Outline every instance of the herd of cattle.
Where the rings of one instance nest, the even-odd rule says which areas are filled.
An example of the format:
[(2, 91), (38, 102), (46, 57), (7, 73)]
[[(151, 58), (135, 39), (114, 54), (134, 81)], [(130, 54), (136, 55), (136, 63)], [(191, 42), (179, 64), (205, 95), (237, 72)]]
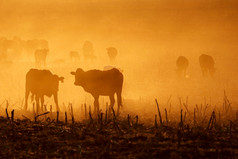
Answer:
[[(99, 111), (99, 95), (109, 96), (110, 100), (110, 106), (113, 107), (115, 103), (114, 95), (117, 94), (118, 110), (118, 114), (122, 103), (121, 97), (123, 82), (123, 77), (122, 70), (111, 66), (105, 66), (104, 71), (96, 70), (90, 70), (86, 72), (79, 68), (74, 72), (70, 73), (75, 76), (75, 86), (82, 86), (85, 91), (90, 93), (94, 98), (94, 108), (95, 112)], [(44, 102), (44, 96), (50, 97), (53, 95), (57, 110), (59, 111), (58, 98), (59, 81), (64, 82), (64, 77), (60, 77), (57, 75), (53, 74), (48, 70), (31, 69), (26, 73), (25, 94), (25, 110), (28, 106), (28, 99), (31, 92), (31, 99), (36, 101), (36, 107), (37, 113), (40, 109), (43, 110)], [(22, 54), (22, 52), (26, 52), (28, 54), (34, 54), (35, 60), (35, 64), (36, 68), (40, 68), (45, 67), (46, 63), (46, 59), (49, 52), (49, 46), (47, 40), (40, 40), (36, 39), (32, 40), (22, 40), (18, 37), (14, 37), (13, 40), (9, 40), (3, 37), (0, 37), (0, 62), (7, 58), (11, 54), (15, 56)], [(203, 54), (199, 58), (199, 62), (202, 72), (203, 76), (211, 75), (212, 77), (215, 71), (213, 57)], [(179, 77), (186, 77), (186, 71), (189, 65), (189, 62), (187, 58), (183, 56), (179, 56), (176, 62), (177, 68), (177, 73)], [(89, 41), (85, 41), (82, 48), (84, 59), (86, 61), (91, 61), (95, 59), (93, 44)], [(118, 53), (116, 48), (110, 46), (107, 50), (107, 54), (111, 62), (114, 63)], [(72, 51), (68, 53), (72, 62), (78, 63), (80, 59), (80, 54), (76, 51)]]
[[(212, 77), (213, 76), (215, 72), (215, 69), (214, 65), (215, 63), (213, 57), (209, 55), (203, 54), (199, 56), (199, 62), (202, 72), (203, 76), (208, 76), (209, 73)], [(176, 62), (177, 68), (177, 72), (178, 76), (181, 76), (186, 77), (186, 71), (189, 65), (189, 62), (187, 58), (183, 56), (179, 56)]]
[(49, 46), (48, 41), (42, 39), (24, 40), (18, 37), (15, 37), (12, 39), (11, 40), (4, 37), (0, 37), (0, 61), (12, 59), (16, 58), (16, 59), (20, 57), (24, 51), (28, 56), (32, 54), (38, 49), (49, 49)]
[[(25, 53), (28, 57), (33, 55), (35, 59), (35, 65), (38, 69), (39, 68), (45, 67), (46, 63), (46, 59), (49, 53), (49, 46), (48, 41), (42, 39), (24, 40), (18, 37), (15, 37), (11, 40), (8, 39), (4, 37), (0, 37), (0, 62), (8, 60), (17, 59), (24, 53)], [(82, 47), (82, 54), (85, 61), (89, 61), (91, 62), (96, 59), (96, 57), (94, 53), (94, 48), (92, 42), (89, 41), (85, 41)], [(113, 47), (109, 47), (108, 49), (107, 47), (107, 54), (112, 65), (115, 61), (116, 57), (118, 53), (117, 49)], [(80, 55), (78, 51), (70, 51), (69, 54), (71, 61), (75, 63), (79, 62), (80, 58)]]
[[(111, 67), (111, 68), (103, 70), (105, 71), (97, 70), (93, 70), (85, 71), (80, 68), (77, 69), (76, 72), (71, 72), (71, 74), (75, 76), (75, 81), (73, 85), (80, 86), (87, 92), (91, 94), (94, 98), (94, 108), (95, 112), (99, 112), (99, 96), (101, 95), (105, 96), (109, 96), (110, 100), (110, 106), (113, 107), (115, 103), (114, 95), (117, 95), (118, 108), (117, 113), (119, 113), (120, 108), (122, 105), (122, 100), (121, 96), (123, 84), (123, 74), (119, 69)], [(43, 111), (44, 101), (44, 96), (52, 97), (53, 94), (56, 107), (57, 111), (59, 111), (58, 98), (59, 81), (63, 82), (64, 78), (57, 75), (52, 74), (49, 70), (44, 70), (32, 69), (26, 74), (25, 95), (25, 109), (27, 109), (28, 103), (28, 98), (31, 92), (31, 99), (36, 101), (37, 113), (40, 107)], [(208, 55), (202, 54), (199, 58), (199, 62), (203, 73), (205, 75), (209, 72), (212, 76), (215, 70), (214, 65), (214, 61), (212, 57)], [(177, 71), (179, 75), (183, 74), (185, 77), (187, 68), (189, 63), (185, 56), (179, 56), (176, 62), (178, 68)]]

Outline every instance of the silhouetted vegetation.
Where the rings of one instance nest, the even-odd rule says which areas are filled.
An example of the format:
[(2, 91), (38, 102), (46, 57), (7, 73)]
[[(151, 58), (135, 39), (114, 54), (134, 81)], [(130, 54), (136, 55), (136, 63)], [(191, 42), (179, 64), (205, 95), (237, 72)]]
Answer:
[(238, 113), (232, 110), (231, 104), (225, 94), (223, 106), (221, 110), (215, 109), (208, 111), (212, 106), (206, 105), (197, 106), (193, 109), (189, 109), (188, 103), (183, 103), (184, 109), (181, 110), (179, 115), (168, 114), (166, 109), (164, 119), (158, 103), (156, 99), (160, 123), (157, 122), (157, 114), (156, 112), (154, 123), (150, 123), (146, 121), (141, 121), (139, 115), (121, 114), (119, 118), (115, 114), (115, 109), (107, 110), (96, 115), (91, 114), (91, 107), (86, 105), (82, 106), (82, 114), (84, 119), (80, 121), (74, 121), (73, 105), (69, 103), (68, 117), (67, 112), (63, 113), (46, 112), (37, 116), (32, 120), (25, 116), (23, 120), (14, 120), (14, 109), (11, 113), (11, 118), (6, 108), (7, 118), (0, 117), (0, 126), (1, 148), (0, 155), (5, 158), (54, 158), (52, 157), (60, 158), (64, 157), (75, 158), (217, 158), (238, 157), (238, 149)]

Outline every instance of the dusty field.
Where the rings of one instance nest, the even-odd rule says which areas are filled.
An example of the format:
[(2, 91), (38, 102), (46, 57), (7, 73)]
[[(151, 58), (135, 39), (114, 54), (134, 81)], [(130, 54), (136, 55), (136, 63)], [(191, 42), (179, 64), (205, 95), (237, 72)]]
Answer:
[[(89, 112), (85, 117), (86, 119), (79, 121), (75, 121), (72, 113), (68, 114), (66, 119), (64, 113), (59, 113), (58, 116), (54, 113), (48, 112), (31, 120), (26, 117), (22, 120), (15, 119), (9, 111), (8, 117), (0, 117), (0, 154), (1, 158), (234, 158), (238, 157), (238, 126), (237, 113), (231, 111), (230, 103), (225, 103), (223, 112), (218, 111), (206, 112), (207, 109), (198, 107), (194, 109), (194, 112), (190, 113), (185, 110), (177, 116), (178, 121), (171, 121), (165, 116), (156, 115), (153, 123), (142, 123), (140, 116), (121, 114), (120, 118), (106, 112), (95, 117)], [(157, 114), (163, 114), (159, 110)]]

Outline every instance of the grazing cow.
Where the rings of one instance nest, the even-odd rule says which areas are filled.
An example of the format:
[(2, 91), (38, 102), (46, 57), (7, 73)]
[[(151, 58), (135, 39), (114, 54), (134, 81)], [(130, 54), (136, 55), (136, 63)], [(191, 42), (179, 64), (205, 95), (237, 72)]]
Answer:
[(107, 47), (107, 53), (109, 57), (111, 63), (115, 63), (115, 60), (118, 53), (117, 49), (113, 47), (109, 47), (108, 49)]
[(177, 68), (177, 73), (179, 77), (182, 75), (184, 76), (182, 77), (186, 77), (186, 71), (188, 67), (189, 63), (188, 59), (187, 58), (183, 56), (179, 56), (176, 62)]
[(208, 71), (212, 77), (213, 76), (215, 72), (214, 64), (215, 64), (213, 57), (205, 54), (202, 54), (201, 56), (200, 54), (199, 61), (203, 76), (207, 76), (208, 75)]
[(41, 67), (43, 64), (44, 68), (46, 63), (46, 58), (49, 51), (48, 49), (37, 49), (35, 52), (35, 66), (37, 67)]
[(76, 51), (70, 51), (70, 58), (71, 62), (75, 62), (75, 63), (80, 61), (80, 56), (78, 52)]
[(117, 96), (118, 108), (117, 113), (119, 114), (120, 107), (122, 106), (121, 94), (122, 90), (123, 80), (123, 75), (119, 70), (115, 68), (105, 71), (95, 70), (83, 71), (82, 69), (78, 68), (75, 72), (71, 72), (72, 75), (75, 75), (75, 80), (74, 84), (78, 86), (82, 86), (85, 91), (90, 93), (94, 98), (94, 113), (99, 112), (99, 96), (101, 95), (105, 96), (109, 96), (110, 100), (110, 105), (111, 109), (113, 107), (115, 103), (114, 95), (116, 92)]
[(89, 41), (85, 41), (83, 45), (83, 49), (82, 47), (84, 59), (86, 61), (90, 60), (89, 61), (95, 60), (93, 59), (96, 59), (96, 56), (94, 54), (93, 44)]
[(51, 97), (53, 94), (56, 107), (57, 111), (59, 111), (58, 101), (58, 97), (59, 81), (63, 82), (64, 78), (65, 77), (60, 77), (51, 73), (49, 70), (41, 70), (35, 69), (31, 69), (27, 72), (26, 76), (25, 91), (25, 110), (27, 110), (28, 104), (28, 98), (30, 93), (31, 93), (32, 101), (35, 97), (36, 103), (36, 111), (38, 115), (39, 107), (39, 100), (41, 100), (41, 110), (43, 110), (44, 100), (44, 95)]

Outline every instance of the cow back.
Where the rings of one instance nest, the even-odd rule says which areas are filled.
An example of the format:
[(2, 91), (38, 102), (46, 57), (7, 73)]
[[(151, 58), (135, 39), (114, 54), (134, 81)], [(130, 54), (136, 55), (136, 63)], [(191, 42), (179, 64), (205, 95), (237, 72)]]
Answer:
[(80, 77), (78, 77), (82, 79), (79, 79), (82, 87), (86, 90), (85, 91), (92, 93), (92, 94), (107, 95), (111, 94), (117, 91), (121, 91), (123, 82), (123, 75), (118, 69), (114, 68), (113, 69), (105, 71), (97, 70), (91, 70), (86, 72)]
[(53, 75), (50, 71), (46, 70), (42, 70), (32, 69), (27, 73), (26, 78), (26, 89), (30, 90), (32, 93), (40, 95), (45, 95), (50, 96), (54, 93), (58, 91), (58, 86), (59, 84), (58, 77), (57, 75)]

